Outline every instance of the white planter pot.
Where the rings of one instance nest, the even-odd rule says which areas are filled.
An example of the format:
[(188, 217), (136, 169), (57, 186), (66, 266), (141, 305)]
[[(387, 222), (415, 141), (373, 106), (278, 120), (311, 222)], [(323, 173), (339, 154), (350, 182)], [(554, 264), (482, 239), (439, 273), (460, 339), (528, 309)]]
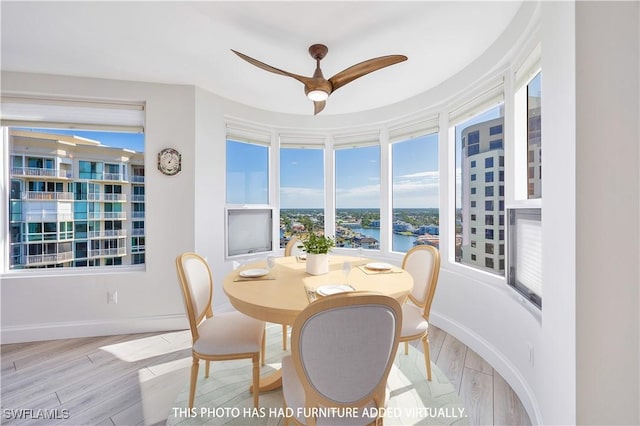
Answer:
[(314, 254), (308, 253), (306, 257), (306, 270), (308, 274), (315, 275), (320, 275), (328, 273), (329, 269), (329, 259), (328, 254)]

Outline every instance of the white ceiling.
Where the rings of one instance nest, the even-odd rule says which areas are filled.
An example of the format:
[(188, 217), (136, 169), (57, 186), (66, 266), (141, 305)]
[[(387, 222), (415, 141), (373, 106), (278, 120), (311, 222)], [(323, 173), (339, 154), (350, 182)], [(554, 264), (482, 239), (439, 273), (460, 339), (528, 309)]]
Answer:
[(1, 2), (1, 70), (45, 73), (140, 81), (194, 85), (241, 103), (276, 112), (313, 115), (313, 105), (305, 96), (302, 84), (293, 79), (261, 70), (240, 59), (229, 50), (234, 49), (275, 67), (298, 74), (311, 76), (316, 65), (307, 50), (312, 43), (324, 43), (330, 51), (321, 64), (325, 79), (360, 61), (391, 54), (407, 55), (409, 60), (361, 77), (332, 94), (322, 114), (340, 114), (371, 109), (400, 101), (426, 91), (461, 70), (484, 52), (502, 33), (513, 18), (523, 1), (478, 1), (374, 2), (237, 2), (168, 2), (164, 1), (116, 2)]

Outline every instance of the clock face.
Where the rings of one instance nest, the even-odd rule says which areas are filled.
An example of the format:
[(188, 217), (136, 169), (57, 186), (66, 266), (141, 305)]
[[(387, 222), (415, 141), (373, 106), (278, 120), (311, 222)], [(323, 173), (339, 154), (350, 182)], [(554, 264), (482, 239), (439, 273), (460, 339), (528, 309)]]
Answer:
[(159, 152), (158, 157), (158, 169), (163, 173), (167, 175), (174, 175), (181, 171), (181, 154), (174, 149), (170, 148), (165, 148)]

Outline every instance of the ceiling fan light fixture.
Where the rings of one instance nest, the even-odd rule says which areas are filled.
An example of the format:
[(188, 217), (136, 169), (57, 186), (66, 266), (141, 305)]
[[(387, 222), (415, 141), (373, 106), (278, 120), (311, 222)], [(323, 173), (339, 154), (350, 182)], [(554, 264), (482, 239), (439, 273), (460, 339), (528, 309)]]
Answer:
[(308, 98), (313, 101), (316, 102), (326, 101), (328, 99), (329, 95), (330, 94), (323, 90), (315, 89), (317, 90), (312, 90), (307, 93)]

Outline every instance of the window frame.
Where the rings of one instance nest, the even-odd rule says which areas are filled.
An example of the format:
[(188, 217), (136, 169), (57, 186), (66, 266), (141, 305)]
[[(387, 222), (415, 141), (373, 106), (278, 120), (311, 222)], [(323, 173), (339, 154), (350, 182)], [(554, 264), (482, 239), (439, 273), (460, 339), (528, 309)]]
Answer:
[[(86, 132), (108, 132), (145, 134), (145, 122), (146, 102), (87, 100), (75, 100), (58, 97), (53, 98), (3, 94), (2, 101), (3, 116), (1, 121), (3, 161), (0, 169), (8, 185), (14, 178), (12, 168), (16, 155), (24, 157), (22, 167), (28, 167), (28, 154), (14, 154), (11, 143), (10, 132), (14, 129), (24, 132), (24, 128), (45, 134), (63, 133), (68, 135)], [(5, 239), (0, 262), (0, 274), (10, 276), (37, 276), (51, 274), (53, 268), (56, 275), (82, 275), (88, 272), (87, 267), (77, 264), (61, 267), (67, 262), (62, 255), (58, 260), (62, 262), (39, 268), (12, 268), (12, 259), (17, 257), (9, 239)], [(67, 174), (55, 176), (69, 179), (62, 187), (62, 192), (72, 186), (67, 186), (79, 181), (79, 167), (77, 162), (75, 176), (68, 174), (74, 158), (67, 161), (57, 154), (42, 164), (43, 170), (58, 170)], [(75, 224), (71, 230), (57, 232), (58, 239), (54, 243), (61, 247), (70, 247), (74, 253), (76, 244)], [(10, 201), (8, 192), (2, 191), (2, 201), (3, 211), (0, 217), (3, 227), (8, 233), (13, 227), (9, 222), (8, 208)], [(145, 270), (147, 265), (129, 263), (118, 266), (118, 272)], [(45, 183), (44, 194), (52, 194), (56, 200), (67, 200), (57, 196), (61, 194), (57, 184), (51, 192)], [(97, 271), (114, 272), (114, 268), (101, 264), (98, 268), (91, 268), (91, 274)], [(58, 216), (57, 223), (69, 222)], [(137, 153), (144, 157), (145, 153), (144, 148)], [(136, 163), (136, 167), (144, 167), (144, 159), (140, 164)], [(22, 191), (29, 191), (28, 185), (23, 185)], [(45, 155), (35, 154), (34, 157), (45, 158)], [(133, 163), (128, 163), (125, 167), (133, 167)], [(125, 254), (131, 259), (131, 251)], [(124, 164), (118, 163), (121, 171)], [(23, 179), (18, 174), (15, 179)], [(125, 147), (120, 147), (125, 150), (132, 151)], [(25, 223), (31, 222), (25, 218)], [(73, 207), (70, 213), (74, 214)]]

